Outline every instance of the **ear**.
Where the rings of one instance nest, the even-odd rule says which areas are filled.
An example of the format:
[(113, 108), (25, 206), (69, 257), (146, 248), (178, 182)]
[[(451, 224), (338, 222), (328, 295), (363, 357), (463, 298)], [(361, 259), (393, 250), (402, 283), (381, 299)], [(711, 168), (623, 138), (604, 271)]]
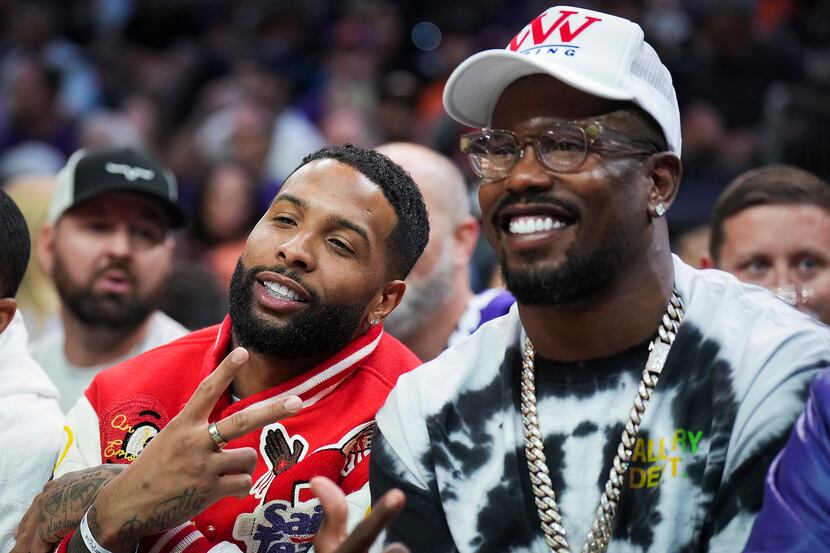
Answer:
[(54, 264), (55, 241), (56, 235), (54, 226), (46, 224), (40, 230), (35, 241), (35, 245), (37, 260), (43, 272), (51, 277)]
[(660, 218), (670, 208), (677, 194), (682, 174), (682, 164), (680, 160), (674, 153), (662, 152), (651, 156), (647, 165), (652, 185), (649, 191), (649, 213), (652, 218)]
[(7, 328), (13, 319), (16, 312), (17, 305), (15, 299), (11, 298), (0, 298), (0, 335)]
[[(403, 280), (395, 280), (385, 284), (379, 292), (368, 311), (367, 318), (367, 323), (371, 326), (380, 322), (388, 316), (397, 306), (401, 301), (405, 291), (406, 286)], [(377, 323), (372, 324), (375, 320)]]
[(700, 261), (700, 265), (702, 269), (709, 269), (716, 268), (713, 260), (710, 255), (707, 253), (702, 255)]
[(480, 231), (480, 227), (477, 219), (471, 216), (466, 216), (455, 227), (453, 233), (455, 251), (454, 264), (467, 268), (474, 252)]

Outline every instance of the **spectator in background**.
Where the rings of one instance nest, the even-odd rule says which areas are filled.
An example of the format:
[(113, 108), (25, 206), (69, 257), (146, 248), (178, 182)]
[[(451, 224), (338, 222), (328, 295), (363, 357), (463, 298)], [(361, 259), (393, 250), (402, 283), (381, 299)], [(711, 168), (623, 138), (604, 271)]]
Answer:
[(407, 291), (400, 305), (386, 320), (385, 328), (411, 349), (424, 361), (432, 360), (447, 347), (455, 345), (471, 334), (483, 323), (506, 313), (515, 300), (510, 293), (502, 289), (492, 288), (474, 295), (470, 285), (470, 262), (479, 234), (479, 224), (470, 212), (470, 200), (462, 174), (449, 159), (426, 147), (409, 143), (390, 143), (377, 149), (408, 171), (420, 189), (429, 213), (430, 225), (430, 237), (426, 249), (406, 279)]
[(720, 268), (733, 274), (743, 281), (769, 288), (783, 299), (826, 323), (830, 323), (830, 185), (812, 173), (788, 165), (772, 165), (751, 170), (740, 175), (726, 188), (716, 204), (711, 222), (710, 257), (704, 260), (704, 266)]
[[(34, 340), (58, 325), (59, 298), (52, 281), (37, 261), (37, 256), (33, 254), (30, 258), (25, 275), (18, 289), (16, 297), (17, 308), (24, 316), (29, 339)], [(6, 184), (3, 189), (14, 201), (26, 220), (32, 244), (32, 251), (37, 251), (38, 230), (46, 223), (48, 208), (54, 185), (54, 175), (31, 175), (15, 178)]]
[(74, 121), (64, 112), (59, 102), (60, 82), (60, 75), (57, 70), (47, 65), (40, 59), (34, 56), (29, 56), (19, 60), (8, 73), (8, 112), (4, 121), (0, 121), (0, 151), (22, 146), (29, 142), (40, 142), (53, 147), (67, 157), (77, 146), (77, 132)]
[(16, 309), (15, 295), (25, 272), (30, 254), (29, 233), (23, 216), (9, 196), (0, 189), (0, 299), (0, 445), (0, 546), (0, 551), (10, 551), (15, 542), (14, 533), (18, 522), (33, 498), (50, 477), (58, 453), (63, 419), (57, 401), (58, 391), (27, 351), (27, 335), (22, 316)]
[(228, 286), (239, 256), (244, 248), (247, 236), (260, 217), (261, 212), (258, 200), (258, 186), (255, 175), (243, 164), (230, 160), (214, 164), (209, 170), (201, 186), (196, 193), (192, 230), (192, 238), (189, 245), (190, 256), (200, 260), (215, 273), (220, 282)]
[(38, 260), (53, 279), (61, 300), (61, 328), (38, 339), (31, 346), (32, 354), (48, 373), (61, 391), (61, 408), (68, 411), (100, 370), (186, 334), (186, 329), (158, 310), (172, 261), (174, 242), (169, 231), (182, 225), (186, 219), (176, 203), (176, 181), (166, 170), (141, 151), (126, 148), (77, 151), (57, 176), (46, 225), (42, 228), (38, 242)]

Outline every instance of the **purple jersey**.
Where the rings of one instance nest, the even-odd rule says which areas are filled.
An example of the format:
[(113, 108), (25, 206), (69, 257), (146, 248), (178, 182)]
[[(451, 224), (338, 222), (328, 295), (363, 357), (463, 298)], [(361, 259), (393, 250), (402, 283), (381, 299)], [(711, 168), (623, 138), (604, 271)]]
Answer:
[(479, 293), (470, 300), (455, 329), (448, 339), (447, 347), (454, 346), (477, 330), (481, 325), (490, 320), (506, 314), (515, 301), (514, 297), (506, 290), (499, 288), (491, 288)]

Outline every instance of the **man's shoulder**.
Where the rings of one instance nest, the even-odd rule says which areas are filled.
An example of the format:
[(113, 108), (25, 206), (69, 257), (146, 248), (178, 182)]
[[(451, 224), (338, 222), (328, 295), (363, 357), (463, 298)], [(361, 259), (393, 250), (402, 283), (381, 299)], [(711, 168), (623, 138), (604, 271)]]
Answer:
[(364, 368), (371, 370), (379, 378), (387, 382), (390, 388), (394, 386), (399, 376), (410, 371), (422, 364), (421, 360), (407, 347), (389, 333), (383, 332), (379, 338), (377, 346), (364, 363)]
[(455, 346), (448, 348), (437, 357), (414, 370), (401, 376), (387, 403), (387, 407), (400, 407), (404, 404), (412, 404), (404, 409), (414, 408), (426, 415), (439, 412), (448, 404), (472, 397), (481, 402), (498, 401), (497, 384), (513, 350), (518, 351), (518, 335), (520, 328), (517, 311), (511, 311), (507, 315), (490, 321), (481, 327), (467, 339)]
[(162, 311), (157, 311), (152, 314), (147, 336), (142, 352), (167, 343), (189, 334), (189, 330), (185, 327)]
[(91, 387), (101, 391), (110, 389), (119, 390), (123, 394), (132, 392), (140, 393), (149, 389), (155, 390), (162, 386), (191, 381), (198, 383), (201, 379), (201, 371), (205, 356), (216, 344), (220, 328), (220, 324), (189, 333), (180, 338), (149, 350), (104, 370), (96, 376)]
[(48, 360), (58, 352), (62, 352), (63, 338), (63, 333), (61, 329), (54, 329), (29, 343), (29, 351), (32, 356), (40, 365), (44, 366), (44, 360)]

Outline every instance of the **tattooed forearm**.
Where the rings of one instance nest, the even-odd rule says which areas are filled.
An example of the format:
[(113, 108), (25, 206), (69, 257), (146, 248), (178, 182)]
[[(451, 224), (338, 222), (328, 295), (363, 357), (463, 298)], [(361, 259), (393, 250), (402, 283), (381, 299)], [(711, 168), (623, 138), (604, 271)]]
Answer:
[(94, 501), (101, 489), (119, 473), (123, 470), (125, 466), (115, 465), (103, 465), (103, 466), (68, 474), (47, 484), (41, 494), (37, 519), (37, 534), (45, 541), (49, 543), (56, 543), (71, 531), (77, 528), (83, 515)]
[(173, 527), (205, 508), (208, 494), (192, 489), (188, 489), (182, 494), (165, 500), (156, 505), (153, 515), (145, 519), (134, 516), (123, 524), (118, 535), (119, 545), (122, 551), (133, 551), (142, 537), (160, 533)]
[(87, 516), (87, 524), (94, 537), (95, 536), (101, 534), (101, 527), (97, 519), (97, 510), (94, 504), (89, 509)]
[[(87, 553), (88, 549), (85, 544), (81, 536), (80, 531), (76, 531), (72, 538), (71, 538), (67, 548), (67, 553)], [(93, 536), (97, 536), (100, 535), (101, 527), (97, 519), (97, 512), (96, 508), (93, 504), (89, 509), (87, 516), (87, 524)]]

